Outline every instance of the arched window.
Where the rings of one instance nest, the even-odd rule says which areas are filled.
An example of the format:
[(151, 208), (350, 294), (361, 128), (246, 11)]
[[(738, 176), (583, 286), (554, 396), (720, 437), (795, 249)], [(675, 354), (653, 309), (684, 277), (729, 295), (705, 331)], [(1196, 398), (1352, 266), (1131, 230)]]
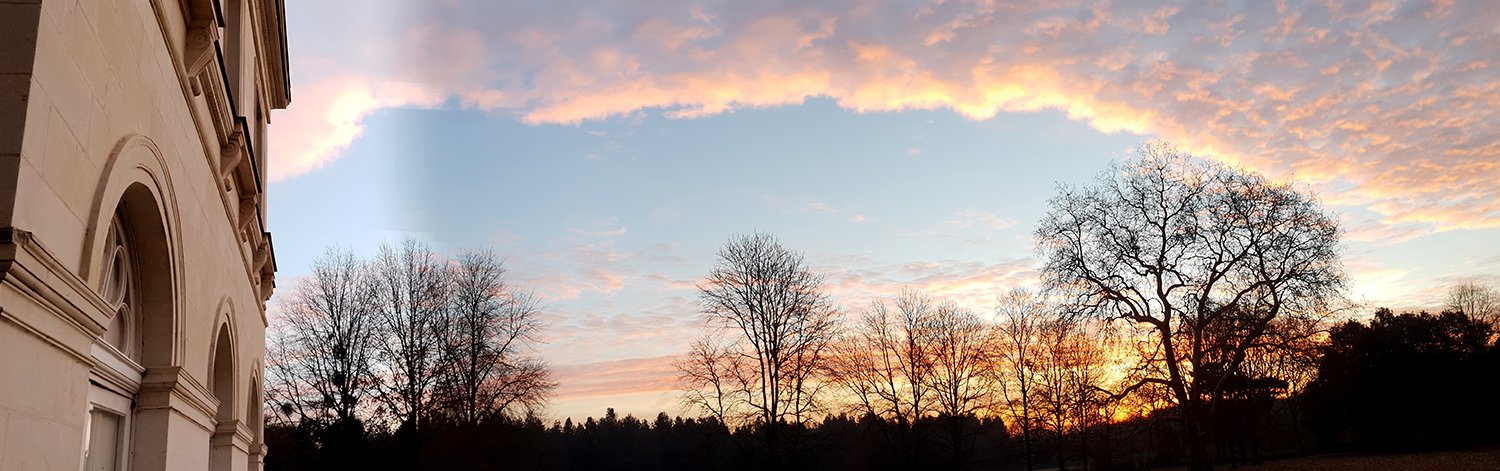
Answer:
[(125, 219), (117, 212), (109, 227), (101, 257), (102, 265), (97, 292), (113, 311), (114, 315), (96, 343), (94, 354), (100, 361), (96, 373), (103, 381), (91, 381), (84, 448), (84, 469), (88, 471), (119, 471), (128, 469), (127, 451), (131, 442), (132, 402), (139, 389), (144, 369), (140, 366), (142, 346), (141, 341), (140, 296), (134, 253)]
[(138, 300), (136, 278), (132, 261), (132, 250), (121, 218), (117, 215), (112, 221), (106, 240), (104, 252), (102, 258), (104, 265), (100, 278), (98, 291), (101, 296), (115, 311), (115, 315), (101, 338), (125, 357), (138, 364), (140, 360), (140, 324), (137, 313)]

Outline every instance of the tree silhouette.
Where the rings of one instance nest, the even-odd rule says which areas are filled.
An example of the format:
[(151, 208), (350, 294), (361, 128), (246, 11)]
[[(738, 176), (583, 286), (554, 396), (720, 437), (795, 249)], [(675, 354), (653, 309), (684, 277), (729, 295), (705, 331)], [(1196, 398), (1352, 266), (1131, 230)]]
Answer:
[(839, 317), (821, 288), (822, 278), (812, 272), (801, 254), (787, 249), (771, 234), (759, 233), (731, 238), (719, 251), (719, 263), (699, 285), (699, 301), (712, 333), (698, 342), (687, 358), (678, 364), (688, 403), (726, 423), (757, 428), (769, 467), (779, 467), (789, 433), (798, 430), (811, 419), (820, 406), (821, 374), (825, 372), (832, 354), (830, 347), (838, 334)]
[(1463, 313), (1474, 319), (1488, 323), (1500, 330), (1500, 291), (1476, 279), (1470, 279), (1455, 285), (1450, 288), (1446, 296), (1446, 305), (1449, 310)]
[(1207, 452), (1209, 424), (1225, 381), (1194, 381), (1214, 371), (1237, 371), (1245, 352), (1265, 345), (1268, 327), (1277, 318), (1318, 315), (1342, 291), (1346, 282), (1339, 262), (1338, 221), (1326, 215), (1312, 196), (1257, 175), (1182, 156), (1166, 143), (1141, 146), (1139, 160), (1127, 165), (1114, 165), (1085, 189), (1065, 187), (1050, 203), (1051, 209), (1036, 231), (1045, 282), (1066, 294), (1081, 313), (1103, 318), (1129, 320), (1142, 328), (1158, 347), (1137, 362), (1138, 381), (1125, 391), (1148, 387), (1167, 388), (1184, 432), (1192, 470), (1212, 469)]
[(544, 326), (537, 300), (531, 292), (517, 289), (506, 283), (503, 262), (492, 252), (464, 250), (458, 253), (449, 268), (448, 327), (440, 345), (442, 353), (436, 395), (443, 408), (457, 421), (472, 425), (505, 413), (521, 418), (534, 407), (542, 404), (555, 385), (545, 364), (534, 352), (538, 335)]
[(1053, 316), (1048, 310), (1052, 307), (1038, 294), (1023, 288), (1017, 288), (999, 296), (996, 310), (998, 320), (996, 341), (1000, 357), (1001, 390), (1012, 425), (1020, 432), (1023, 447), (1022, 458), (1028, 471), (1034, 469), (1035, 462), (1034, 435), (1038, 428), (1037, 383), (1040, 379), (1039, 366), (1044, 355), (1044, 325)]
[(1500, 396), (1500, 359), (1488, 340), (1493, 331), (1489, 325), (1457, 312), (1395, 314), (1388, 309), (1380, 309), (1368, 324), (1350, 321), (1333, 329), (1319, 365), (1318, 374), (1306, 393), (1314, 427), (1325, 444), (1382, 452), (1453, 447), (1482, 443), (1494, 439), (1500, 422), (1500, 407), (1493, 399)]
[(906, 290), (888, 303), (884, 300), (875, 300), (838, 345), (833, 377), (850, 394), (857, 413), (881, 419), (872, 422), (880, 429), (882, 439), (894, 450), (905, 469), (912, 470), (922, 469), (922, 418), (933, 409), (931, 385), (934, 372), (934, 357), (935, 317), (940, 314), (926, 295)]

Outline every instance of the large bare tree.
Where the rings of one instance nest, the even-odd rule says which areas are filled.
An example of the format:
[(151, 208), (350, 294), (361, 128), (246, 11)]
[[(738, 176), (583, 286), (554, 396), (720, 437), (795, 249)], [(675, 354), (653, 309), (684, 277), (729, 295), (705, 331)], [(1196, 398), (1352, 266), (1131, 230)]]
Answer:
[(421, 427), (436, 409), (433, 393), (437, 382), (441, 359), (441, 347), (448, 334), (448, 280), (446, 262), (425, 244), (412, 239), (406, 239), (399, 249), (383, 244), (370, 266), (370, 280), (379, 308), (376, 316), (380, 341), (375, 344), (381, 376), (381, 399), (404, 426)]
[[(712, 332), (678, 364), (685, 389), (690, 389), (687, 400), (726, 423), (760, 428), (769, 465), (779, 466), (788, 425), (806, 423), (819, 408), (823, 383), (819, 377), (828, 367), (831, 345), (838, 334), (839, 314), (822, 290), (822, 278), (813, 272), (801, 253), (786, 248), (771, 234), (757, 233), (733, 237), (718, 251), (719, 260), (713, 271), (698, 284), (700, 305)], [(718, 371), (703, 371), (710, 367), (724, 368)]]
[(1087, 188), (1064, 187), (1035, 233), (1046, 283), (1071, 294), (1070, 300), (1082, 314), (1126, 320), (1142, 326), (1158, 347), (1137, 364), (1138, 381), (1125, 390), (1151, 386), (1167, 389), (1183, 428), (1192, 470), (1212, 469), (1207, 454), (1208, 424), (1227, 375), (1217, 373), (1238, 370), (1246, 351), (1266, 344), (1268, 327), (1278, 318), (1315, 315), (1341, 294), (1347, 282), (1339, 261), (1339, 225), (1311, 195), (1255, 174), (1183, 156), (1164, 143), (1142, 145), (1139, 161), (1113, 166)]
[(528, 291), (517, 290), (506, 283), (503, 261), (492, 252), (465, 250), (459, 252), (449, 269), (448, 327), (441, 345), (441, 363), (438, 371), (437, 400), (450, 415), (461, 423), (474, 424), (493, 417), (527, 412), (544, 401), (555, 385), (545, 364), (534, 352), (538, 334), (544, 327), (537, 299)]
[[(452, 261), (445, 259), (418, 242), (407, 240), (398, 248), (383, 246), (372, 262), (364, 262), (348, 251), (331, 250), (313, 265), (313, 276), (300, 285), (278, 319), (268, 347), (268, 391), (273, 411), (282, 422), (332, 424), (336, 422), (394, 417), (400, 426), (417, 426), (439, 417), (469, 424), (508, 414), (528, 414), (545, 401), (555, 385), (545, 364), (534, 350), (543, 324), (538, 301), (532, 293), (507, 285), (501, 258), (489, 252), (461, 250)], [(378, 410), (371, 402), (385, 406)]]

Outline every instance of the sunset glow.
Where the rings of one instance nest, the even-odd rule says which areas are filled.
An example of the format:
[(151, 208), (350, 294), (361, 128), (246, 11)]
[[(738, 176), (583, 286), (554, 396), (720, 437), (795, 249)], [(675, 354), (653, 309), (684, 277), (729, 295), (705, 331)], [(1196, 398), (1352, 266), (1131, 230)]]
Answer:
[[(1376, 307), (1440, 310), (1444, 289), (1462, 279), (1500, 279), (1500, 3), (1480, 1), (1302, 2), (1049, 1), (807, 2), (426, 2), (332, 0), (286, 3), (294, 105), (271, 115), (269, 224), (277, 239), (278, 296), (288, 293), (323, 247), (336, 244), (363, 252), (410, 234), (439, 248), (488, 247), (506, 257), (511, 282), (540, 294), (549, 326), (541, 354), (557, 371), (556, 417), (599, 415), (594, 399), (619, 396), (612, 407), (647, 418), (675, 403), (672, 362), (702, 330), (695, 284), (714, 267), (714, 251), (730, 235), (767, 230), (808, 255), (834, 301), (851, 316), (878, 298), (912, 288), (989, 315), (1001, 292), (1039, 284), (1031, 237), (1058, 185), (1085, 185), (1111, 162), (1131, 159), (1136, 145), (1162, 139), (1193, 155), (1235, 165), (1314, 192), (1343, 225), (1343, 261), (1355, 300)], [(334, 11), (356, 11), (349, 21), (327, 22)]]

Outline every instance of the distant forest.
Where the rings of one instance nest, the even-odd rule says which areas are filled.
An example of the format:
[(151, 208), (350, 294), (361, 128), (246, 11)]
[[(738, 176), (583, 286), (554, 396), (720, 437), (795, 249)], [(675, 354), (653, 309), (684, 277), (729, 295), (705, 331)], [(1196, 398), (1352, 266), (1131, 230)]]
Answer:
[(309, 281), (300, 285), (267, 342), (266, 469), (592, 470), (803, 469), (900, 470), (1129, 470), (1179, 466), (1203, 470), (1327, 452), (1387, 453), (1494, 445), (1500, 436), (1500, 291), (1474, 278), (1449, 287), (1443, 313), (1397, 313), (1352, 302), (1340, 260), (1339, 226), (1311, 193), (1246, 171), (1182, 156), (1165, 143), (1143, 145), (1139, 161), (1113, 166), (1086, 187), (1061, 187), (1034, 236), (1042, 283), (1000, 295), (994, 313), (982, 313), (924, 293), (908, 290), (860, 307), (842, 308), (830, 298), (816, 269), (769, 233), (734, 236), (720, 248), (718, 264), (696, 285), (706, 331), (676, 363), (683, 402), (694, 416), (620, 417), (611, 409), (582, 421), (547, 422), (538, 417), (556, 383), (534, 348), (543, 325), (536, 296), (506, 283), (504, 266), (497, 254), (464, 250), (449, 260), (412, 241), (367, 260), (334, 249), (316, 263)]

